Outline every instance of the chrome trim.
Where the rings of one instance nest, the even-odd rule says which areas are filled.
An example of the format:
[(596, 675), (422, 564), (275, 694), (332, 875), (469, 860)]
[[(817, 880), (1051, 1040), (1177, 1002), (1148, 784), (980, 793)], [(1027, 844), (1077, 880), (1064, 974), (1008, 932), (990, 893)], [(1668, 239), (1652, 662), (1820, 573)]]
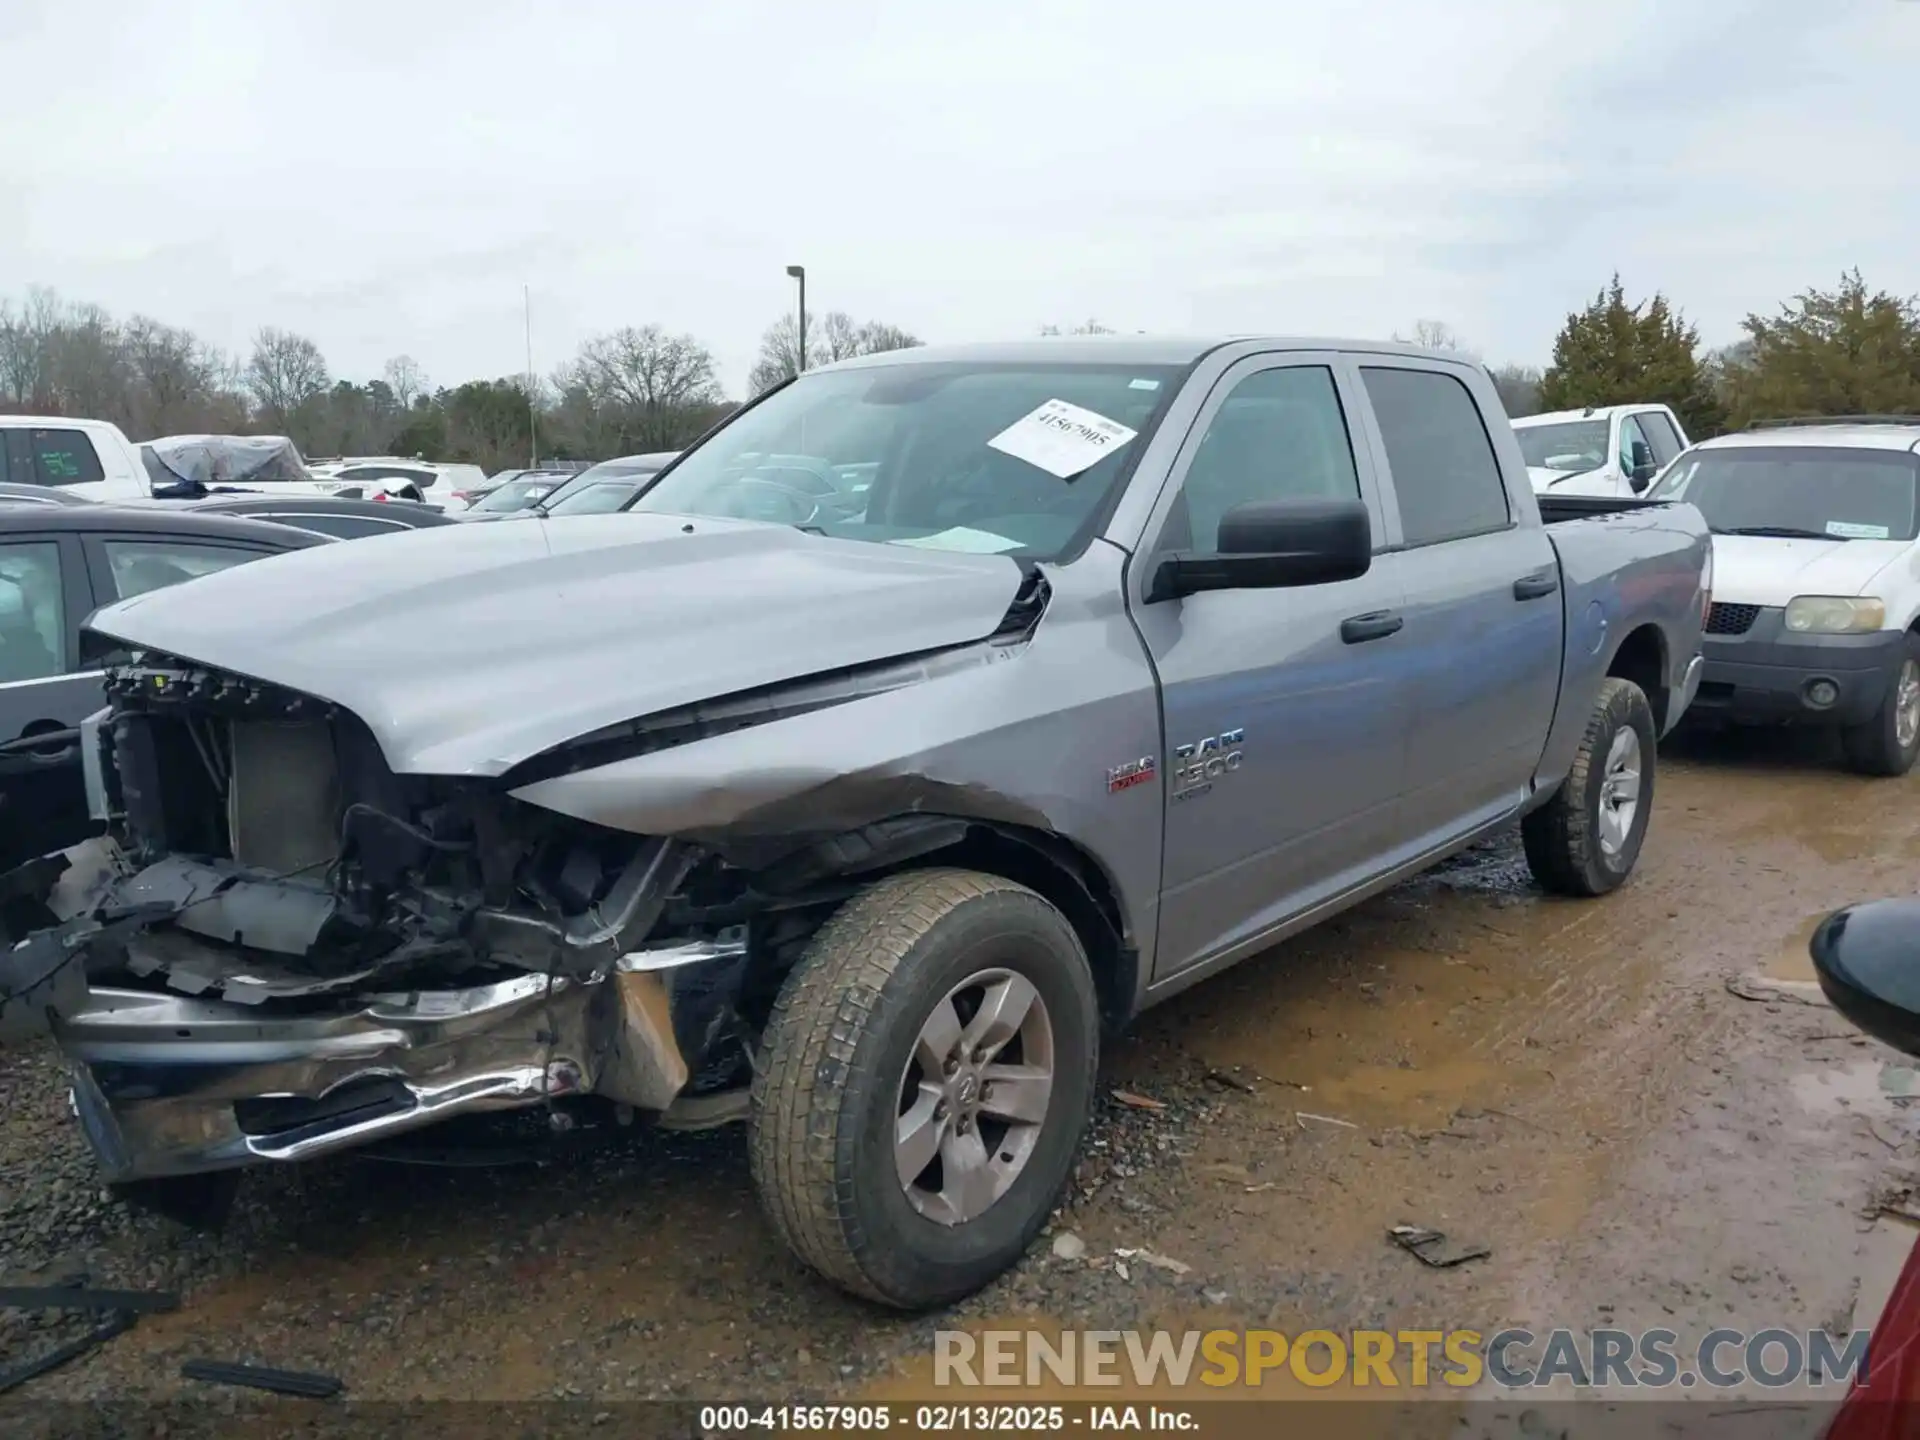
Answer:
[[(590, 1039), (592, 987), (532, 974), (472, 989), (368, 996), (355, 1011), (277, 1018), (262, 1015), (260, 1008), (126, 989), (94, 989), (91, 1007), (57, 1028), (56, 1037), (74, 1068), (75, 1107), (109, 1181), (230, 1168), (261, 1160), (296, 1161), (339, 1151), (462, 1113), (522, 1106), (589, 1090), (596, 1050)], [(277, 1133), (249, 1134), (241, 1129), (233, 1102), (252, 1099), (323, 1099), (354, 1083), (397, 1080), (410, 1105), (388, 1113), (306, 1122)]]
[(0, 682), (0, 691), (18, 689), (30, 686), (43, 685), (89, 678), (104, 678), (106, 671), (101, 669), (76, 672), (64, 672), (57, 674), (21, 680)]
[(676, 969), (686, 965), (724, 959), (737, 959), (748, 952), (745, 927), (736, 927), (708, 940), (687, 941), (641, 948), (622, 955), (614, 967), (618, 973), (640, 973)]

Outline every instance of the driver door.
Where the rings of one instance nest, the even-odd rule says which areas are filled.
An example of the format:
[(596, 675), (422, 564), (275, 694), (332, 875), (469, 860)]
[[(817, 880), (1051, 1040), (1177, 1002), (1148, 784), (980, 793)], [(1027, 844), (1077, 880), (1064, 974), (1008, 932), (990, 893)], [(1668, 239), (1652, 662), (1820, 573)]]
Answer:
[(1409, 698), (1418, 670), (1400, 632), (1401, 582), (1367, 446), (1356, 443), (1347, 416), (1357, 412), (1351, 371), (1337, 355), (1290, 353), (1249, 358), (1223, 375), (1190, 432), (1132, 570), (1141, 595), (1161, 551), (1210, 549), (1225, 511), (1248, 501), (1355, 498), (1364, 501), (1374, 526), (1375, 554), (1369, 573), (1354, 579), (1294, 588), (1211, 591), (1133, 608), (1160, 681), (1167, 781), (1161, 909), (1153, 979), (1252, 950), (1292, 917), (1370, 877), (1390, 849), (1410, 724)]

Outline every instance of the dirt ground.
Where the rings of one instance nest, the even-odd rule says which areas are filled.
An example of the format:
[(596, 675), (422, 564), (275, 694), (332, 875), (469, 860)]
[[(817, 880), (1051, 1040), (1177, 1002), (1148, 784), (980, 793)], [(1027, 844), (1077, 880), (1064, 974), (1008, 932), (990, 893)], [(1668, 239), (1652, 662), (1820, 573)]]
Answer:
[[(1514, 839), (1489, 844), (1151, 1012), (1105, 1056), (1102, 1107), (1072, 1194), (1053, 1227), (1085, 1243), (1081, 1258), (1059, 1259), (1050, 1235), (1017, 1271), (949, 1315), (908, 1319), (875, 1312), (818, 1283), (782, 1251), (752, 1205), (741, 1133), (639, 1138), (544, 1165), (480, 1171), (341, 1162), (252, 1176), (222, 1238), (197, 1237), (104, 1203), (47, 1052), (0, 1056), (0, 1273), (12, 1279), (86, 1271), (96, 1284), (177, 1286), (184, 1304), (21, 1392), (38, 1399), (180, 1394), (179, 1361), (197, 1356), (334, 1372), (357, 1398), (907, 1398), (930, 1394), (933, 1331), (1026, 1322), (1065, 1327), (1580, 1327), (1847, 1326), (1863, 1288), (1900, 1255), (1862, 1214), (1908, 1133), (1903, 1112), (1880, 1092), (1884, 1051), (1796, 990), (1815, 919), (1847, 901), (1908, 892), (1920, 846), (1920, 781), (1850, 777), (1811, 740), (1740, 735), (1695, 741), (1665, 753), (1652, 829), (1634, 881), (1599, 903), (1550, 901), (1530, 885)], [(1492, 1247), (1487, 1259), (1434, 1271), (1385, 1241), (1397, 1223), (1426, 1224)], [(68, 1333), (56, 1322), (0, 1314), (0, 1361), (20, 1359)], [(1113, 1254), (1138, 1247), (1177, 1261), (1184, 1271)], [(1756, 972), (1789, 984), (1777, 993), (1739, 983)], [(1165, 1107), (1121, 1104), (1116, 1089)]]

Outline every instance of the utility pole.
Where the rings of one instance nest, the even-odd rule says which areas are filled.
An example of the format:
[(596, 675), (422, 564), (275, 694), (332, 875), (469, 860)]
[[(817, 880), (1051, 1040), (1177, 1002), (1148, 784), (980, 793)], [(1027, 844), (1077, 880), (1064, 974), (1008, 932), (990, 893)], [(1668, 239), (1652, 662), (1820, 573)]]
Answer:
[(788, 265), (785, 272), (798, 282), (798, 358), (797, 373), (803, 373), (806, 369), (806, 338), (807, 316), (805, 296), (806, 288), (805, 268), (800, 265)]
[(528, 391), (530, 440), (529, 468), (537, 468), (537, 392), (534, 372), (531, 327), (530, 286), (523, 286), (523, 299), (525, 318), (526, 360), (527, 365), (526, 378)]

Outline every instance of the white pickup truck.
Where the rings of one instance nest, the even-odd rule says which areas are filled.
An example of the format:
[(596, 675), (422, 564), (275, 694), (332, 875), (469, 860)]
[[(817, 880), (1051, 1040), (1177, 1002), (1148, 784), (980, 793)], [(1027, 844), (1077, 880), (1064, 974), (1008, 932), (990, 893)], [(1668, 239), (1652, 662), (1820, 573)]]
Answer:
[(1658, 473), (1691, 443), (1677, 415), (1662, 404), (1627, 404), (1546, 413), (1514, 419), (1513, 424), (1535, 493), (1568, 496), (1630, 497), (1644, 493)]
[[(58, 487), (85, 499), (108, 502), (157, 498), (152, 475), (137, 445), (116, 425), (104, 420), (0, 414), (0, 482)], [(400, 462), (349, 466), (333, 472), (310, 473), (308, 480), (271, 479), (246, 483), (236, 488), (271, 488), (274, 493), (336, 495), (345, 498), (439, 499), (483, 474), (478, 467)], [(290, 461), (299, 461), (291, 445), (281, 442)], [(433, 489), (444, 478), (448, 483)]]

